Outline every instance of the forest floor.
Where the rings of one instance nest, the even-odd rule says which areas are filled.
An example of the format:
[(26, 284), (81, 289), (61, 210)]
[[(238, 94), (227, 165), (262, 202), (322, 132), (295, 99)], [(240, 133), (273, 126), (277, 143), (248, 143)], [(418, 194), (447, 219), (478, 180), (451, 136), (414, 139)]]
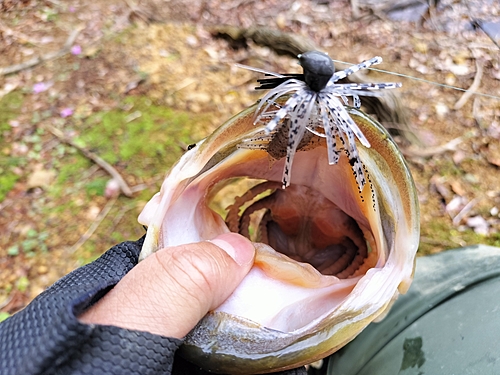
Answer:
[[(183, 152), (186, 146), (206, 136), (224, 121), (256, 101), (262, 94), (253, 90), (259, 74), (233, 67), (235, 62), (277, 72), (300, 72), (297, 60), (249, 40), (237, 44), (215, 36), (214, 29), (224, 24), (244, 29), (259, 25), (306, 38), (335, 59), (355, 63), (379, 55), (385, 60), (379, 69), (467, 89), (472, 86), (476, 94), (461, 100), (464, 92), (405, 77), (370, 71), (363, 78), (378, 81), (401, 81), (403, 85), (399, 92), (418, 143), (398, 139), (414, 176), (421, 207), (421, 255), (478, 243), (500, 246), (500, 66), (498, 45), (482, 30), (500, 21), (500, 4), (496, 1), (440, 1), (435, 9), (393, 11), (369, 1), (225, 1), (95, 0), (91, 2), (72, 0), (4, 0), (0, 7), (0, 281), (0, 319), (22, 307), (61, 276), (94, 259), (115, 243), (140, 238), (145, 232), (136, 219), (145, 204), (158, 189), (169, 167)], [(128, 197), (110, 183), (111, 176), (94, 162), (98, 155), (121, 175), (131, 191)]]

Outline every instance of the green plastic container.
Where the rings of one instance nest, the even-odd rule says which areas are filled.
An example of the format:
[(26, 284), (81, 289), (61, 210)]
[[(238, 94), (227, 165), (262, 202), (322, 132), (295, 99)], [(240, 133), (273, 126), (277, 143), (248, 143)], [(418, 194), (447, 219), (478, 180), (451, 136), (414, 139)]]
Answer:
[(500, 374), (500, 248), (479, 245), (461, 249), (451, 250), (431, 256), (418, 258), (415, 279), (408, 293), (398, 299), (388, 316), (379, 323), (374, 323), (369, 326), (352, 342), (330, 357), (327, 371), (328, 375), (390, 375), (394, 374), (437, 375)]

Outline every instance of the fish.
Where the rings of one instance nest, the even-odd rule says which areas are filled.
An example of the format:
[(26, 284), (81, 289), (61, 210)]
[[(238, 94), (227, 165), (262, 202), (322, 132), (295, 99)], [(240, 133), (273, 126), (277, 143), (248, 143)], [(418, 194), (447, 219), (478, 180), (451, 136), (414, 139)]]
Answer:
[[(282, 189), (282, 174), (286, 161), (289, 125), (285, 116), (274, 132), (267, 134), (265, 121), (255, 122), (256, 116), (273, 117), (286, 102), (284, 97), (263, 110), (259, 101), (231, 118), (206, 138), (191, 147), (169, 171), (160, 189), (145, 206), (138, 221), (148, 228), (140, 256), (140, 260), (165, 247), (208, 240), (232, 230), (249, 236), (256, 250), (255, 262), (251, 270), (234, 292), (221, 306), (207, 314), (188, 335), (179, 351), (183, 357), (207, 370), (218, 373), (241, 374), (269, 373), (298, 367), (328, 356), (352, 340), (370, 323), (384, 316), (398, 295), (407, 291), (411, 283), (419, 240), (419, 208), (415, 186), (408, 166), (395, 142), (381, 124), (357, 108), (345, 106), (345, 110), (370, 144), (368, 148), (356, 139), (356, 147), (366, 175), (366, 183), (360, 191), (346, 151), (342, 150), (336, 163), (330, 165), (327, 141), (321, 133), (306, 132), (297, 146), (289, 187)], [(219, 200), (230, 205), (224, 213), (215, 208)]]

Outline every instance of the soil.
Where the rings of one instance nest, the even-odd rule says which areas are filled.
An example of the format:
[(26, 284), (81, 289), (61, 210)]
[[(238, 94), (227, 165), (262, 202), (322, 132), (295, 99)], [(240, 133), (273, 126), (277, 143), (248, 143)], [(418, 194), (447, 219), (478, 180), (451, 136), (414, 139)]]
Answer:
[[(497, 1), (438, 1), (436, 7), (411, 17), (365, 0), (354, 9), (350, 1), (238, 1), (122, 0), (66, 1), (8, 0), (0, 3), (0, 70), (60, 51), (58, 56), (0, 77), (0, 279), (0, 320), (22, 307), (61, 276), (94, 259), (117, 242), (138, 238), (145, 233), (136, 218), (146, 202), (158, 190), (166, 171), (188, 145), (204, 137), (223, 122), (257, 100), (263, 94), (254, 90), (257, 73), (233, 67), (235, 62), (277, 72), (300, 72), (296, 59), (250, 41), (235, 43), (214, 36), (214, 29), (226, 24), (243, 29), (259, 25), (307, 39), (336, 59), (356, 63), (377, 55), (384, 57), (379, 69), (465, 89), (475, 85), (476, 94), (459, 103), (464, 92), (411, 78), (374, 71), (365, 72), (363, 78), (376, 81), (401, 81), (404, 87), (399, 92), (418, 141), (398, 138), (416, 182), (421, 208), (421, 239), (420, 254), (424, 255), (477, 243), (500, 245), (500, 145), (500, 66), (498, 45), (476, 25), (481, 22), (499, 22), (500, 6)], [(78, 150), (80, 146), (112, 165), (134, 191), (131, 197), (120, 195), (107, 173)], [(51, 127), (61, 130), (74, 144), (65, 143), (50, 131)], [(72, 32), (76, 38), (63, 48)]]

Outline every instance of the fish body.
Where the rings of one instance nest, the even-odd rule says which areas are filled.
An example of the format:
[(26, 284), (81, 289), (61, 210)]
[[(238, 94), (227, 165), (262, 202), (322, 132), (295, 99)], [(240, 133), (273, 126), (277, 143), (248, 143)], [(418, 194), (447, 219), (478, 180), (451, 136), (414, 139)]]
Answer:
[[(358, 109), (345, 107), (371, 147), (356, 144), (367, 180), (361, 192), (352, 170), (347, 152), (341, 152), (337, 164), (329, 165), (327, 143), (321, 135), (311, 134), (297, 146), (290, 186), (284, 190), (280, 188), (286, 156), (286, 120), (269, 135), (263, 123), (254, 124), (255, 118), (262, 110), (258, 103), (235, 116), (182, 156), (166, 177), (160, 191), (147, 203), (138, 220), (148, 228), (141, 254), (141, 260), (161, 248), (212, 239), (231, 230), (245, 234), (251, 238), (257, 251), (253, 268), (235, 291), (220, 307), (206, 315), (186, 338), (180, 354), (207, 370), (219, 373), (244, 374), (268, 373), (297, 367), (324, 358), (350, 341), (371, 322), (382, 317), (400, 293), (405, 293), (411, 283), (419, 237), (419, 209), (414, 183), (407, 165), (395, 143), (383, 127)], [(212, 208), (218, 199), (227, 200), (232, 193), (230, 208), (222, 215)], [(323, 261), (332, 263), (322, 268)]]

